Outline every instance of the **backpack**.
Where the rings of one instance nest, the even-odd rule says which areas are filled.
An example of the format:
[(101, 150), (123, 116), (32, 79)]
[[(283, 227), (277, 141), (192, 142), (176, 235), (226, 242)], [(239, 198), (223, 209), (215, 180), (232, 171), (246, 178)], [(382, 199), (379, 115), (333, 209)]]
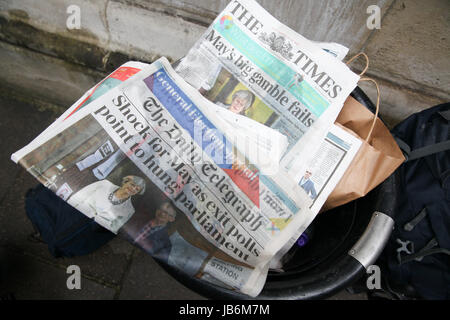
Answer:
[(42, 185), (36, 187), (28, 190), (25, 199), (25, 204), (26, 214), (39, 234), (42, 240), (46, 243), (51, 254), (55, 257), (69, 257), (85, 255), (94, 251), (115, 237), (115, 234), (104, 228), (74, 208), (57, 196), (53, 192)]
[(450, 299), (450, 123), (450, 102), (422, 111), (411, 116), (396, 126), (392, 132), (398, 144), (405, 154), (406, 160), (398, 170), (400, 178), (394, 229), (382, 254), (379, 262), (383, 267), (383, 276), (387, 276), (389, 291), (399, 298), (400, 294), (405, 298), (436, 299)]

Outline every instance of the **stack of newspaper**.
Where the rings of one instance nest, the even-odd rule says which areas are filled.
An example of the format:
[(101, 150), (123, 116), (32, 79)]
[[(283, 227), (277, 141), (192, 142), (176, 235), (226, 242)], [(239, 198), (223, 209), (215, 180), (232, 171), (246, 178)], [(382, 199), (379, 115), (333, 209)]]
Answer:
[(337, 44), (311, 42), (279, 22), (253, 0), (234, 0), (225, 8), (174, 70), (164, 57), (150, 65), (137, 62), (129, 62), (120, 67), (83, 96), (49, 127), (25, 147), (12, 155), (12, 159), (23, 166), (42, 183), (80, 211), (114, 233), (120, 234), (158, 259), (183, 271), (186, 275), (256, 297), (263, 288), (269, 268), (281, 268), (281, 258), (312, 221), (356, 154), (360, 144), (358, 140), (333, 124), (345, 101), (359, 79), (341, 60), (348, 50)]

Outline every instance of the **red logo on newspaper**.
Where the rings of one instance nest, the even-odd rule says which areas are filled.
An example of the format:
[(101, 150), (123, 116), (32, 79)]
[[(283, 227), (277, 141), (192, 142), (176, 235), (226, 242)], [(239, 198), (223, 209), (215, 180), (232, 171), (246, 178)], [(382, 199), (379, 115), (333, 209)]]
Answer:
[(64, 119), (68, 118), (82, 107), (83, 107), (86, 102), (91, 98), (96, 91), (98, 87), (102, 85), (102, 84), (106, 79), (113, 78), (122, 81), (122, 82), (126, 80), (130, 77), (142, 70), (136, 68), (128, 67), (120, 67), (110, 75), (97, 84), (90, 94)]
[(244, 166), (237, 166), (233, 165), (233, 169), (223, 169), (229, 176), (233, 181), (247, 196), (259, 209), (259, 175), (258, 171), (251, 171), (248, 167)]
[(117, 79), (121, 81), (125, 81), (132, 76), (140, 71), (140, 69), (129, 67), (121, 67), (119, 68), (111, 74), (109, 78), (113, 78)]

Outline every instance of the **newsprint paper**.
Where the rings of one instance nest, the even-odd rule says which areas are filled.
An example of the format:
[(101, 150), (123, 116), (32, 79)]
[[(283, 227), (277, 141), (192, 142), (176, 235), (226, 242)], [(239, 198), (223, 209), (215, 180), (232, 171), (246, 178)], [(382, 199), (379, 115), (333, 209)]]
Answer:
[[(277, 20), (267, 12), (255, 0), (233, 0), (218, 16), (178, 65), (175, 70), (189, 83), (211, 101), (222, 107), (250, 118), (278, 131), (287, 137), (288, 145), (282, 159), (281, 167), (295, 173), (307, 170), (305, 166), (307, 160), (318, 151), (320, 144), (310, 142), (316, 139), (324, 139), (340, 111), (345, 101), (358, 82), (359, 76), (354, 73), (340, 60), (345, 54), (344, 47), (334, 44), (315, 43), (303, 37)], [(301, 139), (307, 133), (314, 138)]]
[(136, 74), (83, 107), (42, 136), (12, 155), (12, 159), (23, 166), (41, 182), (80, 211), (114, 233), (119, 233), (158, 259), (181, 270), (191, 276), (254, 296), (258, 295), (265, 282), (270, 261), (298, 230), (310, 223), (314, 216), (310, 208), (313, 201), (298, 184), (280, 171), (275, 177), (261, 174), (258, 167), (250, 162), (229, 136), (230, 126), (216, 116), (215, 107), (175, 73), (164, 57), (151, 65), (145, 66)]
[[(112, 232), (119, 233), (158, 259), (181, 270), (190, 276), (253, 296), (258, 295), (264, 284), (269, 267), (281, 268), (280, 259), (311, 222), (353, 158), (359, 147), (359, 141), (338, 127), (332, 125), (345, 99), (357, 83), (358, 77), (339, 61), (346, 54), (346, 48), (336, 44), (312, 43), (278, 22), (253, 1), (232, 1), (179, 66), (177, 75), (164, 58), (150, 65), (129, 61), (85, 94), (53, 124), (27, 146), (13, 155), (12, 159), (22, 165), (41, 182), (70, 204)], [(242, 101), (250, 96), (250, 106)], [(215, 103), (208, 102), (197, 91)], [(185, 83), (182, 78), (188, 81), (195, 89)]]

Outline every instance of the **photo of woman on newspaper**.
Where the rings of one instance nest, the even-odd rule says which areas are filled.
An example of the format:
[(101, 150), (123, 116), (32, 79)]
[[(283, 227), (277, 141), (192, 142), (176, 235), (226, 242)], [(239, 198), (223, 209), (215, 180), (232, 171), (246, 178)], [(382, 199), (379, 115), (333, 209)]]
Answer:
[(198, 91), (209, 100), (220, 106), (225, 108), (237, 114), (243, 115), (258, 122), (270, 127), (278, 118), (278, 114), (271, 109), (256, 96), (244, 85), (226, 69), (219, 66), (217, 70), (213, 70), (208, 76), (207, 81), (203, 82)]
[(134, 196), (138, 194), (141, 195), (145, 192), (145, 180), (139, 176), (129, 176), (123, 177), (121, 187), (114, 184), (106, 179), (95, 182), (83, 188), (69, 198), (68, 203), (89, 217), (94, 219), (98, 223), (109, 230), (115, 233), (124, 225), (135, 212), (131, 199)]
[(231, 104), (227, 105), (222, 103), (223, 102), (218, 102), (217, 105), (218, 105), (225, 108), (234, 113), (242, 115), (245, 115), (246, 110), (250, 108), (254, 102), (255, 98), (254, 94), (247, 90), (240, 90), (235, 92), (232, 96), (232, 100)]

